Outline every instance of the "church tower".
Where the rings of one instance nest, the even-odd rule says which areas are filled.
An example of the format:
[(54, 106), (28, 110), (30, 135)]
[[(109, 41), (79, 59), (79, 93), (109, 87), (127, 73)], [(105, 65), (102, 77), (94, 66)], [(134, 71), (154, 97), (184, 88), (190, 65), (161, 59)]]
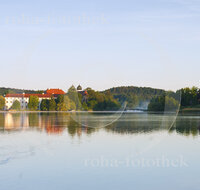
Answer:
[(77, 91), (82, 91), (82, 87), (79, 85), (78, 84)]

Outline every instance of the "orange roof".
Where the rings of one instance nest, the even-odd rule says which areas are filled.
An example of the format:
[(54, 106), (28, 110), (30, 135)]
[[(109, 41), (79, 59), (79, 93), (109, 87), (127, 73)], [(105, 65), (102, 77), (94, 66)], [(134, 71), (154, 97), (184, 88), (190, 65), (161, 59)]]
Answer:
[(51, 94), (8, 94), (4, 97), (22, 97), (29, 98), (31, 96), (36, 96), (40, 98), (46, 98), (44, 97), (49, 98), (51, 97)]
[(56, 95), (61, 94), (65, 94), (65, 92), (63, 90), (59, 89), (47, 89), (46, 92), (48, 94), (58, 94)]

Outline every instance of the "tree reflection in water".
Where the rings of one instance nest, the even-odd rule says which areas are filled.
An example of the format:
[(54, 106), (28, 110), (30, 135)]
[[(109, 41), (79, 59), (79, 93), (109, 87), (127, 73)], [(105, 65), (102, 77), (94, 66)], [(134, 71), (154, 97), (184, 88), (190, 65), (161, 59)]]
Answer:
[[(49, 134), (61, 134), (66, 131), (73, 137), (82, 135), (82, 133), (87, 134), (91, 134), (96, 131), (101, 130), (105, 130), (108, 132), (124, 134), (149, 133), (157, 131), (168, 130), (170, 134), (175, 132), (187, 136), (191, 135), (196, 136), (200, 134), (200, 118), (198, 115), (194, 116), (186, 116), (182, 115), (178, 116), (176, 121), (172, 128), (169, 131), (168, 125), (169, 127), (170, 118), (164, 117), (160, 114), (125, 114), (116, 122), (112, 124), (104, 129), (100, 129), (90, 128), (86, 126), (82, 126), (76, 122), (71, 118), (69, 113), (59, 112), (53, 112), (55, 113), (47, 112), (34, 112), (30, 113), (25, 112), (21, 113), (0, 113), (0, 125), (1, 131), (33, 130), (44, 131)], [(162, 123), (164, 118), (164, 126)]]

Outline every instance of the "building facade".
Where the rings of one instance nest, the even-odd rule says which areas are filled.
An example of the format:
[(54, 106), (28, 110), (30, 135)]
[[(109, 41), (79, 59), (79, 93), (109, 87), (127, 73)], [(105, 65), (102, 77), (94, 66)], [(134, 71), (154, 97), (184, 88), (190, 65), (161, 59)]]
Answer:
[(63, 90), (59, 89), (47, 89), (45, 93), (41, 94), (24, 94), (26, 93), (20, 94), (7, 94), (5, 97), (5, 110), (9, 110), (11, 109), (13, 104), (16, 100), (20, 102), (21, 109), (24, 110), (28, 108), (28, 105), (30, 96), (37, 96), (39, 99), (39, 106), (40, 108), (41, 101), (44, 99), (51, 99), (51, 97), (54, 97), (56, 99), (58, 96), (59, 95), (63, 94), (64, 96), (65, 92)]

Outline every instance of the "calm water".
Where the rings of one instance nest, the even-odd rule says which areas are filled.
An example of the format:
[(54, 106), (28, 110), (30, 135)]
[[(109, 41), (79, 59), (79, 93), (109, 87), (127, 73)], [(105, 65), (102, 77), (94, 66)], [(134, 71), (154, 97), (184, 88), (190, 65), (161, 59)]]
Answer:
[[(65, 113), (0, 113), (0, 190), (17, 190), (21, 189), (28, 190), (38, 190), (87, 189), (121, 190), (122, 189), (142, 189), (164, 190), (172, 189), (177, 190), (182, 189), (199, 190), (200, 172), (200, 114), (186, 115), (180, 115), (176, 118), (176, 122), (173, 124), (174, 116), (170, 115), (134, 113), (124, 114), (119, 118), (115, 115), (105, 114), (93, 114), (85, 116), (84, 114), (75, 117)], [(89, 127), (91, 120), (94, 127)], [(102, 126), (109, 124), (106, 128)], [(116, 122), (112, 123), (117, 118)]]

